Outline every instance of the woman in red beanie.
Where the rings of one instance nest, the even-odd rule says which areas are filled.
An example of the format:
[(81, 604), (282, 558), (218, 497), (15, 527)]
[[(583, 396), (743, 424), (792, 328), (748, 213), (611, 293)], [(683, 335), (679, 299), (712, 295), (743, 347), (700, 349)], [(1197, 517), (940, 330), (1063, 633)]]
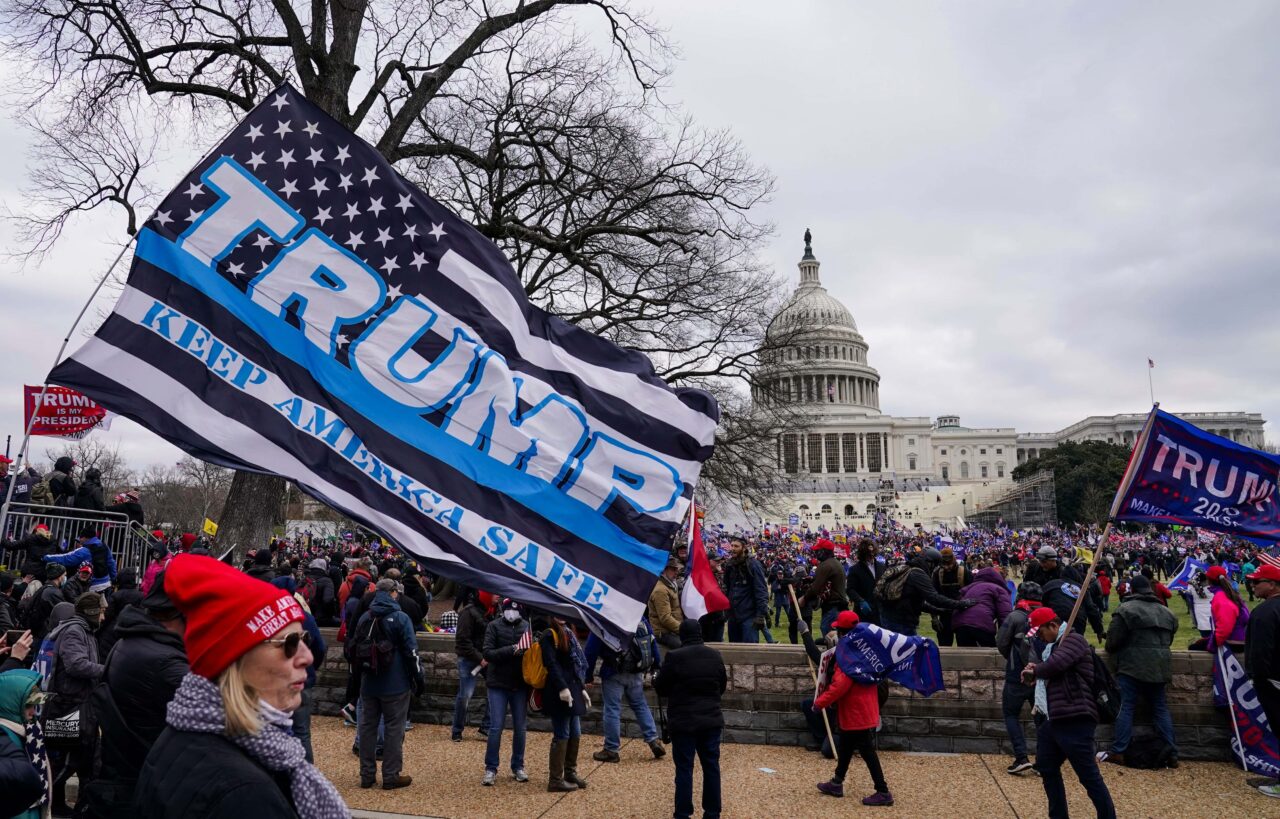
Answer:
[(308, 667), (313, 660), (302, 625), (303, 611), (293, 596), (270, 584), (249, 577), (210, 557), (178, 554), (170, 563), (165, 573), (165, 593), (186, 619), (185, 644), (191, 669), (168, 706), (166, 728), (148, 754), (137, 782), (136, 801), (142, 819), (292, 819), (347, 819), (350, 814), (337, 790), (305, 757), (303, 746), (291, 733), (291, 712), (300, 705)]

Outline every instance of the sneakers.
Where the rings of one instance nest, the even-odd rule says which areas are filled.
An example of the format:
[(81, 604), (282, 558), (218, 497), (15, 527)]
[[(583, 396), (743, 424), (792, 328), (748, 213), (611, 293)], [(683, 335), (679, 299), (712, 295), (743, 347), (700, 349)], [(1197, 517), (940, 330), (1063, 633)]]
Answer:
[(363, 789), (369, 789), (373, 787), (376, 783), (376, 778), (362, 778), (360, 782), (360, 787)]
[(1263, 795), (1274, 798), (1280, 798), (1280, 784), (1276, 784), (1272, 785), (1264, 785), (1257, 788), (1257, 791)]
[(890, 793), (884, 792), (877, 792), (862, 799), (863, 806), (891, 806), (895, 803)]
[(493, 786), (496, 779), (496, 772), (492, 771), (486, 770), (482, 781), (482, 785), (487, 786)]
[(528, 782), (529, 778), (524, 768), (513, 770), (514, 780), (519, 783)]
[(601, 750), (594, 753), (591, 757), (596, 761), (608, 763), (617, 763), (620, 761), (620, 757), (618, 753), (614, 751), (605, 750)]
[(412, 776), (400, 774), (393, 779), (388, 779), (384, 776), (382, 787), (385, 791), (407, 787), (412, 783)]
[(666, 750), (660, 741), (655, 739), (655, 740), (649, 742), (648, 746), (652, 753), (655, 759), (662, 759), (666, 754)]
[(355, 706), (352, 704), (345, 704), (340, 711), (341, 716), (349, 723), (353, 725), (357, 724), (357, 714)]
[(817, 789), (823, 794), (839, 798), (843, 798), (844, 792), (842, 783), (832, 781), (828, 781), (817, 784)]
[(1107, 751), (1098, 751), (1095, 758), (1099, 762), (1106, 762), (1119, 765), (1124, 765), (1124, 757), (1122, 753)]
[(463, 739), (461, 734), (453, 734), (451, 737), (451, 741), (455, 743), (462, 743)]
[(1007, 774), (1016, 775), (1033, 768), (1033, 763), (1025, 756), (1019, 757), (1010, 765), (1006, 768)]

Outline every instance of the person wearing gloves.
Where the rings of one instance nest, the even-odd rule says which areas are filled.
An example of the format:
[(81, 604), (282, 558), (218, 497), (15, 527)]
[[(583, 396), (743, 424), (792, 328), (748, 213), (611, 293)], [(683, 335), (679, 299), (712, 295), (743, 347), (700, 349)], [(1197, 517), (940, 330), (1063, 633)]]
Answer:
[(975, 574), (972, 581), (960, 590), (960, 599), (972, 599), (976, 601), (975, 605), (965, 610), (957, 612), (952, 616), (952, 627), (957, 645), (961, 647), (996, 647), (997, 630), (1012, 610), (1009, 590), (1000, 572), (995, 567), (984, 567)]
[(500, 605), (500, 615), (489, 623), (485, 631), (482, 653), (487, 664), (485, 668), (490, 720), (485, 759), (485, 773), (481, 785), (492, 786), (496, 779), (506, 714), (510, 711), (512, 722), (512, 748), (510, 767), (516, 782), (528, 782), (528, 776), (524, 768), (527, 720), (528, 692), (522, 673), (522, 660), (525, 650), (519, 643), (531, 626), (523, 619), (523, 605), (510, 598), (504, 598)]
[(45, 555), (43, 559), (48, 563), (55, 563), (69, 570), (76, 569), (84, 562), (88, 562), (92, 569), (88, 590), (109, 597), (117, 574), (117, 565), (111, 550), (98, 538), (96, 525), (87, 525), (80, 531), (78, 548), (65, 553)]
[(542, 706), (552, 722), (553, 739), (550, 747), (548, 792), (568, 792), (586, 788), (588, 784), (576, 771), (581, 732), (580, 719), (590, 707), (590, 701), (584, 687), (588, 672), (585, 654), (576, 636), (563, 619), (554, 615), (550, 617), (550, 626), (540, 636), (538, 642), (547, 675)]
[(882, 575), (882, 583), (894, 572), (907, 572), (894, 597), (886, 597), (877, 590), (881, 618), (880, 627), (900, 634), (916, 636), (921, 613), (926, 610), (932, 613), (960, 610), (976, 605), (977, 600), (953, 599), (939, 593), (936, 589), (931, 578), (933, 571), (942, 563), (942, 556), (937, 548), (927, 547), (908, 561), (905, 568), (896, 567)]
[(35, 713), (46, 697), (40, 690), (40, 674), (26, 669), (16, 669), (0, 673), (0, 816), (16, 819), (39, 819), (48, 815), (46, 809), (49, 804), (51, 783), (50, 768)]
[(173, 604), (186, 618), (185, 644), (192, 672), (185, 676), (167, 710), (167, 726), (146, 756), (135, 791), (140, 819), (347, 819), (351, 814), (335, 787), (306, 759), (303, 745), (292, 735), (290, 713), (300, 705), (308, 666), (314, 661), (303, 626), (304, 612), (293, 596), (210, 557), (186, 554), (175, 557), (165, 572), (164, 589)]

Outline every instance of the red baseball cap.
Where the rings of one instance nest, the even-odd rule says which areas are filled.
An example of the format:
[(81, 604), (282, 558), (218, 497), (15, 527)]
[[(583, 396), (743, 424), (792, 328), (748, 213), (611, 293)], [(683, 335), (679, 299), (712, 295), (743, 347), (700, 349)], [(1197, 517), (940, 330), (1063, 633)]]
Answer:
[(12, 464), (13, 460), (6, 456), (0, 454), (0, 464)]
[(828, 550), (835, 552), (835, 544), (827, 538), (819, 538), (811, 547), (811, 551)]
[(834, 628), (838, 630), (848, 630), (854, 628), (860, 621), (858, 616), (855, 612), (848, 610), (840, 612), (834, 622)]
[(1053, 610), (1047, 606), (1043, 606), (1034, 610), (1029, 617), (1030, 625), (1033, 630), (1037, 630), (1049, 623), (1059, 618)]
[(1226, 570), (1221, 566), (1216, 565), (1208, 568), (1206, 572), (1206, 578), (1210, 581), (1214, 581), (1227, 576)]
[(1259, 565), (1256, 571), (1246, 576), (1250, 580), (1268, 580), (1280, 583), (1280, 568), (1270, 564)]

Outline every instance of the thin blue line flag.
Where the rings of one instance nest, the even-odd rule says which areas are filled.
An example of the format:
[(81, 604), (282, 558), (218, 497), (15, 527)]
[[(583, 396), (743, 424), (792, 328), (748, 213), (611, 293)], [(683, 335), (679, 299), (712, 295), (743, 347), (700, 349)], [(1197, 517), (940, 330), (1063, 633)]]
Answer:
[(78, 389), (200, 458), (226, 466), (280, 475), (375, 530), (443, 576), (586, 622), (612, 645), (633, 633), (712, 446), (720, 410), (707, 392), (667, 387), (647, 359), (531, 306), (515, 271), (493, 243), (398, 174), (377, 151), (285, 85), (248, 115), (165, 199), (140, 233), (129, 278), (113, 312), (91, 340), (55, 369), (49, 380)]
[(1142, 450), (1133, 452), (1129, 471), (1133, 479), (1115, 501), (1112, 520), (1185, 525), (1273, 541), (1280, 539), (1280, 504), (1277, 497), (1277, 485), (1280, 481), (1280, 456), (1258, 451), (1204, 431), (1168, 413), (1153, 408), (1150, 431)]

